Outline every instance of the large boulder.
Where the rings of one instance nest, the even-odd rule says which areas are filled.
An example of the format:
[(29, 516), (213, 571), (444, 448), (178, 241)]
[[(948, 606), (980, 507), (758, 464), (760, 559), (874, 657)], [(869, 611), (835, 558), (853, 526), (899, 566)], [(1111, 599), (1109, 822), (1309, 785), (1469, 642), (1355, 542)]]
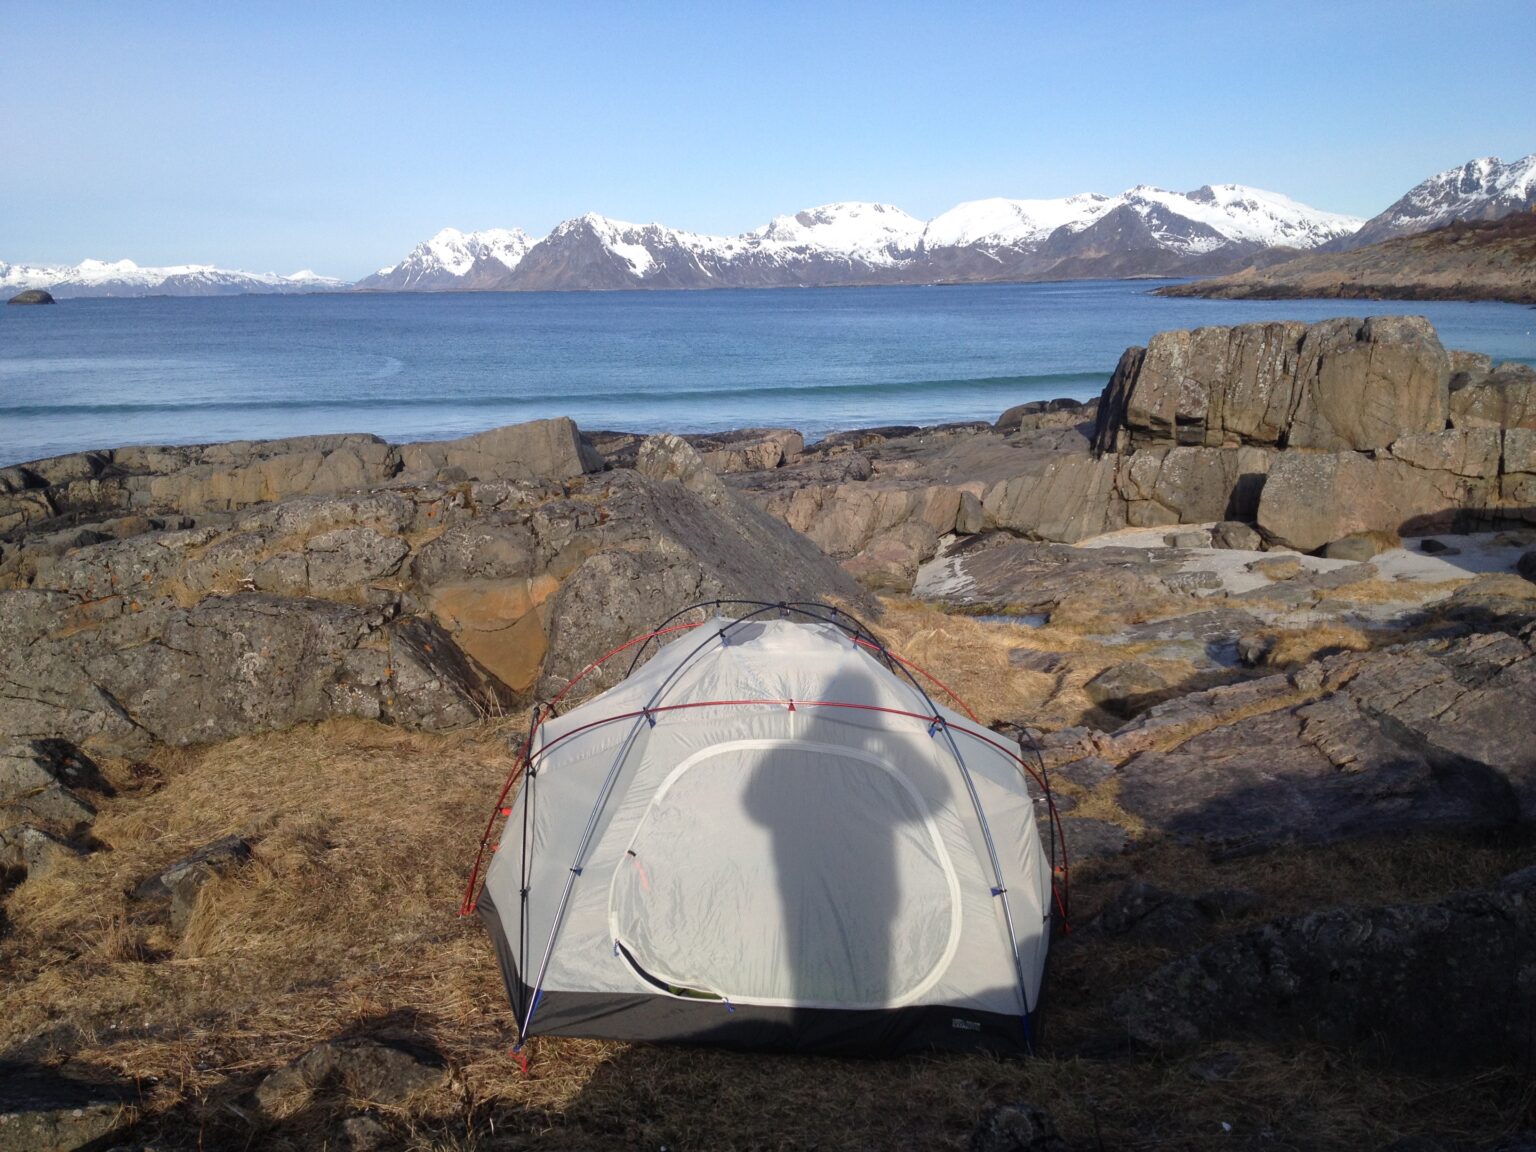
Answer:
[(1405, 535), (1480, 528), (1507, 519), (1536, 519), (1536, 432), (1471, 428), (1403, 436), (1375, 456), (1356, 452), (1283, 452), (1275, 455), (1258, 501), (1257, 524), (1270, 540), (1303, 551), (1313, 551), (1334, 540), (1359, 532), (1382, 531)]
[(1218, 446), (1253, 445), (1363, 451), (1382, 448), (1404, 434), (1445, 429), (1449, 405), (1450, 360), (1429, 323), (1419, 317), (1375, 317), (1364, 320), (1338, 318), (1309, 326), (1293, 322), (1244, 325), (1158, 333), (1144, 349), (1128, 349), (1100, 400), (1094, 446), (1102, 453), (1159, 444)]

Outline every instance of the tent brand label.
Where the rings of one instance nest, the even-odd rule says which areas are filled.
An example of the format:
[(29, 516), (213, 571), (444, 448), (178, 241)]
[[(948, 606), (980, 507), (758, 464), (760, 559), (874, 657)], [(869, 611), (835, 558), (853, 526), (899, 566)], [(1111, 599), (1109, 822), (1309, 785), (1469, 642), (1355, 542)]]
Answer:
[(954, 1029), (977, 1032), (981, 1031), (981, 1022), (954, 1017), (951, 1022)]

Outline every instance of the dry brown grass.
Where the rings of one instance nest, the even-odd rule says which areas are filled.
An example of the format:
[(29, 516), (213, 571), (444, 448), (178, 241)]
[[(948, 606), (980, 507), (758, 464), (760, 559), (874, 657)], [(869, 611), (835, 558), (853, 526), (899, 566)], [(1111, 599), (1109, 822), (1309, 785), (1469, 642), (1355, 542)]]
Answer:
[(901, 656), (918, 664), (942, 680), (970, 705), (984, 724), (1032, 715), (1055, 690), (1055, 676), (1020, 669), (1010, 662), (1009, 653), (1013, 648), (1037, 646), (1039, 640), (1025, 627), (985, 623), (970, 617), (949, 615), (921, 601), (892, 597), (882, 601), (885, 610), (875, 632)]
[[(441, 1050), (453, 1070), (450, 1084), (386, 1118), (410, 1146), (680, 1149), (962, 1147), (986, 1105), (1025, 1098), (1052, 1110), (1073, 1147), (1229, 1149), (1234, 1137), (1278, 1148), (1369, 1148), (1424, 1129), (1484, 1137), (1533, 1116), (1514, 1069), (1428, 1083), (1302, 1044), (1283, 1051), (1237, 1044), (1237, 1073), (1214, 1084), (1190, 1074), (1210, 1053), (1103, 1060), (1075, 1055), (1115, 1033), (1104, 1005), (1165, 955), (1083, 930), (1058, 947), (1045, 1056), (1026, 1062), (941, 1057), (872, 1061), (756, 1056), (578, 1040), (534, 1040), (528, 1076), (506, 1055), (515, 1029), (489, 946), (477, 922), (456, 916), (469, 858), (496, 790), (510, 767), (513, 723), (436, 737), (351, 721), (238, 740), (207, 749), (158, 752), (147, 766), (106, 765), (122, 795), (104, 802), (94, 832), (109, 847), (52, 876), (26, 881), (5, 899), (13, 934), (0, 942), (0, 1051), (111, 1068), (144, 1084), (150, 1112), (141, 1136), (160, 1146), (336, 1147), (338, 1123), (358, 1102), (321, 1100), (278, 1129), (252, 1129), (241, 1098), (263, 1075), (331, 1036), (362, 1033), (412, 1038)], [(1274, 913), (1334, 901), (1431, 898), (1457, 887), (1481, 886), (1510, 867), (1510, 849), (1442, 838), (1286, 852), (1220, 864), (1188, 850), (1163, 847), (1076, 873), (1078, 922), (1133, 872), (1172, 888), (1251, 887)], [(1030, 714), (1054, 679), (1013, 669), (1007, 649), (1039, 638), (893, 600), (881, 628), (897, 646), (971, 699), (987, 717)], [(233, 832), (256, 838), (251, 863), (204, 888), (186, 932), (179, 939), (123, 893), (188, 851)], [(1083, 813), (1113, 806), (1112, 789), (1083, 798)]]

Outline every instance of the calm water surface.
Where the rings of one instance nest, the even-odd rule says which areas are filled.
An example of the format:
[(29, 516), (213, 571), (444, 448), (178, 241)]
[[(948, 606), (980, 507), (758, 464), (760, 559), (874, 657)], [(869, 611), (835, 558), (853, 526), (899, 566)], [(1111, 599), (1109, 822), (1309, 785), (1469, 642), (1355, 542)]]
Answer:
[(793, 425), (813, 437), (853, 426), (988, 418), (1023, 400), (1097, 395), (1124, 349), (1163, 329), (1274, 319), (1313, 320), (1340, 314), (1415, 313), (1430, 316), (1447, 345), (1536, 364), (1536, 310), (1518, 305), (1450, 302), (1214, 301), (1155, 298), (1143, 282), (699, 292), (276, 296), (68, 300), (51, 307), (0, 307), (0, 465), (91, 447), (368, 431), (396, 441), (453, 436), (535, 417), (570, 415), (585, 428), (704, 431), (756, 425)]

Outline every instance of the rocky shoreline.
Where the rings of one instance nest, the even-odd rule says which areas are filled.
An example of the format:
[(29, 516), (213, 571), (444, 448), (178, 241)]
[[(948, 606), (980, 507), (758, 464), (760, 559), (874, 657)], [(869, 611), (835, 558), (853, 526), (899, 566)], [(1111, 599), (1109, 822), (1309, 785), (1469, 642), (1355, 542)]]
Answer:
[[(324, 912), (308, 900), (334, 841), (395, 885), (394, 848), (451, 883), (473, 813), (460, 809), (492, 783), (459, 769), (423, 775), (402, 752), (390, 784), (421, 807), (363, 806), (383, 831), (355, 841), (321, 818), (326, 776), (361, 771), (376, 791), (403, 740), (417, 757), (497, 762), (507, 717), (559, 690), (592, 659), (685, 604), (714, 598), (833, 599), (857, 611), (972, 697), (991, 725), (1024, 741), (1053, 778), (1076, 876), (1075, 933), (1056, 945), (1058, 1024), (1042, 1057), (996, 1092), (1036, 1091), (1091, 1066), (1132, 1086), (1111, 1126), (1122, 1138), (1176, 1068), (1208, 1084), (1319, 1052), (1358, 1076), (1471, 1078), (1496, 1087), (1441, 1140), (1432, 1121), (1409, 1128), (1422, 1148), (1493, 1148), (1498, 1135), (1535, 1122), (1514, 1085), (1536, 1020), (1535, 878), (1536, 758), (1536, 371), (1446, 349), (1422, 319), (1371, 318), (1164, 333), (1124, 355), (1098, 401), (1025, 404), (991, 424), (863, 429), (809, 445), (790, 428), (688, 437), (581, 431), (569, 420), (537, 421), (447, 442), (392, 445), (367, 435), (89, 452), (0, 469), (0, 971), (0, 1060), (35, 1090), (5, 1099), (0, 1134), (81, 1144), (130, 1129), (166, 1147), (211, 1124), (221, 1139), (319, 1144), (375, 1126), (385, 1139), (461, 1124), (464, 1092), (503, 1129), (538, 1128), (554, 1104), (482, 1070), (474, 1051), (504, 1042), (490, 964), (469, 934), (381, 921), (338, 949), (417, 939), (423, 963), (454, 947), (476, 1008), (451, 1021), (401, 993), (418, 1027), (379, 1024), (296, 1045), (292, 1023), (246, 1036), (185, 1093), (133, 1086), (171, 1075), (155, 1035), (207, 965), (275, 964), (292, 946), (222, 951), (227, 911), (293, 901), (272, 937)], [(572, 1147), (609, 1141), (607, 1092), (634, 1106), (632, 1084), (591, 1069), (580, 1094), (561, 1103)], [(1370, 1112), (1341, 1135), (1301, 1114), (1270, 1122), (1306, 1146), (1385, 1146), (1395, 1118)], [(263, 995), (330, 1021), (301, 978), (273, 970)], [(1076, 1087), (1047, 1096), (1073, 1146), (1093, 1146)], [(953, 1145), (979, 1121), (973, 1092), (964, 1115), (935, 1102), (932, 1138)], [(98, 980), (147, 989), (127, 1030)], [(233, 992), (201, 1003), (215, 1032), (251, 1007)], [(1163, 1113), (1161, 1139), (1203, 1147), (1178, 1107)], [(821, 1067), (782, 1063), (773, 1072), (810, 1091)], [(382, 1111), (331, 1089), (362, 1076)], [(66, 908), (84, 900), (118, 909), (98, 926)], [(272, 795), (238, 775), (243, 758), (264, 764)], [(1349, 878), (1320, 879), (1318, 861), (1353, 860)], [(864, 1097), (881, 1074), (850, 1070), (849, 1092)], [(547, 1059), (581, 1062), (585, 1048), (553, 1043)], [(68, 1065), (74, 1050), (93, 1052), (93, 1079)], [(1241, 1146), (1271, 1147), (1254, 1118)], [(796, 1139), (845, 1146), (827, 1131), (801, 1131)], [(681, 1078), (691, 1057), (657, 1056)], [(960, 1061), (952, 1075), (994, 1077)]]

